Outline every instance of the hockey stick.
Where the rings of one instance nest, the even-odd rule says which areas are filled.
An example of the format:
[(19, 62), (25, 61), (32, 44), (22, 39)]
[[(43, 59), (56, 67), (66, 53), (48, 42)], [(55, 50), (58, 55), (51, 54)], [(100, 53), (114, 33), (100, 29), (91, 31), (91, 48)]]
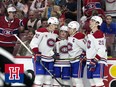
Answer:
[(43, 66), (45, 70), (49, 73), (51, 77), (55, 79), (61, 86), (62, 87), (70, 87), (70, 85), (66, 85), (59, 82), (57, 78), (46, 68), (42, 62), (42, 60), (40, 60), (41, 65)]
[[(49, 73), (51, 77), (55, 79), (61, 86), (62, 87), (70, 87), (70, 85), (65, 85), (59, 82), (56, 78), (44, 65), (40, 59), (41, 66), (42, 65), (43, 66), (45, 70)], [(18, 36), (14, 34), (14, 35), (21, 44), (30, 52), (30, 54), (34, 55), (32, 51), (22, 42)]]
[(14, 34), (14, 35), (21, 44), (27, 49), (30, 54), (34, 55), (32, 51), (24, 44), (16, 34)]

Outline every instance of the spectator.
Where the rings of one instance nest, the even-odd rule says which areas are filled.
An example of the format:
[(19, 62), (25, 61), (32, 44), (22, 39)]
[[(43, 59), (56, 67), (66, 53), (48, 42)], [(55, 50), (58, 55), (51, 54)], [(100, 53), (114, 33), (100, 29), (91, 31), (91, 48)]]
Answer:
[(77, 19), (77, 2), (76, 4), (74, 0), (68, 0), (68, 1), (65, 6), (64, 11), (66, 19), (68, 18), (76, 21)]
[(86, 17), (94, 16), (92, 15), (94, 11), (95, 14), (96, 13), (103, 18), (105, 17), (104, 10), (102, 8), (103, 4), (102, 0), (84, 0), (83, 3), (84, 7), (83, 12), (84, 10), (84, 15), (88, 16)]
[(112, 17), (114, 22), (116, 22), (116, 0), (105, 0), (106, 9), (106, 13), (107, 15), (111, 15)]
[(30, 8), (30, 9), (35, 11), (39, 13), (40, 15), (41, 13), (42, 12), (43, 12), (47, 6), (47, 0), (34, 0), (31, 5)]
[[(21, 46), (17, 49), (19, 49), (17, 53), (17, 56), (31, 56), (33, 55), (29, 53), (26, 48), (23, 47), (23, 45), (19, 45)], [(29, 31), (26, 38), (26, 42), (25, 40), (24, 43), (29, 49), (30, 40), (31, 41), (34, 35), (34, 31)]]
[(49, 19), (46, 18), (42, 18), (41, 21), (41, 26), (38, 28), (44, 28), (48, 26), (47, 21)]
[(0, 16), (3, 16), (5, 13), (5, 7), (3, 2), (1, 0), (0, 3)]
[(31, 31), (38, 29), (41, 25), (41, 20), (36, 18), (36, 16), (35, 11), (29, 11), (29, 19), (27, 23), (27, 29), (29, 30), (33, 30)]
[(50, 0), (48, 0), (48, 5), (45, 10), (43, 14), (43, 17), (48, 18), (52, 16), (59, 18), (61, 14), (60, 7), (54, 4), (54, 1)]
[(66, 0), (54, 0), (56, 5), (57, 5), (61, 6), (66, 4)]
[(111, 15), (107, 15), (106, 18), (105, 22), (103, 22), (101, 26), (101, 30), (105, 33), (112, 34), (116, 34), (116, 23), (112, 21), (112, 16)]
[(106, 21), (102, 23), (101, 27), (100, 27), (103, 32), (105, 33), (106, 37), (106, 44), (108, 52), (108, 56), (112, 56), (112, 46), (114, 42), (114, 38), (116, 34), (116, 23), (112, 22), (112, 18), (111, 15), (107, 15), (106, 17)]
[[(17, 18), (15, 18), (16, 10), (14, 7), (9, 7), (7, 8), (7, 12), (6, 16), (4, 16), (0, 17), (0, 47), (4, 48), (6, 50), (12, 54), (13, 52), (16, 41), (17, 40), (13, 34), (17, 34), (20, 33), (18, 32), (23, 30), (18, 30), (20, 29), (18, 28), (24, 24)], [(24, 12), (27, 12), (27, 9), (24, 9)]]

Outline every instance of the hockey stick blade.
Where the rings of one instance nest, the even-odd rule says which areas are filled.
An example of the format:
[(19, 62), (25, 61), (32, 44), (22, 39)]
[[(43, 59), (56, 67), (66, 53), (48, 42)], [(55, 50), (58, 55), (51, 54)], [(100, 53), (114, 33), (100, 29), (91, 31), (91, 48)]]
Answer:
[(66, 85), (59, 82), (57, 78), (46, 68), (42, 62), (42, 60), (40, 60), (41, 65), (43, 66), (45, 70), (49, 73), (51, 77), (55, 79), (61, 86), (62, 87), (70, 87), (70, 85)]

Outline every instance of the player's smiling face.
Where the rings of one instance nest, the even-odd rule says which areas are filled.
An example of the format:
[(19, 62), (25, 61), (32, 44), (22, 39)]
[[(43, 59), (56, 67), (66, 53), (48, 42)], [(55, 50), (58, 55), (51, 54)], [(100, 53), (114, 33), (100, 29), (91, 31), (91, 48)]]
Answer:
[(68, 32), (63, 30), (60, 30), (59, 37), (60, 35), (60, 38), (66, 39), (68, 35)]

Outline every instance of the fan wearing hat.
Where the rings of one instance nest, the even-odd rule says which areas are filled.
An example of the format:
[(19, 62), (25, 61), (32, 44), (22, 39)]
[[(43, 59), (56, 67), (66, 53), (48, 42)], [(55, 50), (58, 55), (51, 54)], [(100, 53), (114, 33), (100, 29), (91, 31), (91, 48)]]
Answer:
[(16, 8), (12, 6), (10, 6), (7, 8), (7, 12), (6, 16), (1, 16), (0, 19), (0, 47), (4, 48), (6, 50), (12, 54), (14, 49), (15, 44), (17, 40), (13, 34), (18, 34), (19, 30), (19, 28), (21, 25), (21, 21), (17, 18), (15, 18), (16, 10)]
[(107, 57), (106, 46), (106, 41), (105, 36), (101, 30), (99, 30), (98, 25), (99, 27), (102, 23), (102, 18), (98, 16), (93, 16), (90, 20), (90, 26), (91, 30), (90, 34), (87, 35), (87, 44), (86, 49), (87, 65), (87, 77), (89, 80), (92, 87), (104, 87), (103, 79), (104, 75), (103, 72), (104, 74), (104, 67), (106, 64)]

